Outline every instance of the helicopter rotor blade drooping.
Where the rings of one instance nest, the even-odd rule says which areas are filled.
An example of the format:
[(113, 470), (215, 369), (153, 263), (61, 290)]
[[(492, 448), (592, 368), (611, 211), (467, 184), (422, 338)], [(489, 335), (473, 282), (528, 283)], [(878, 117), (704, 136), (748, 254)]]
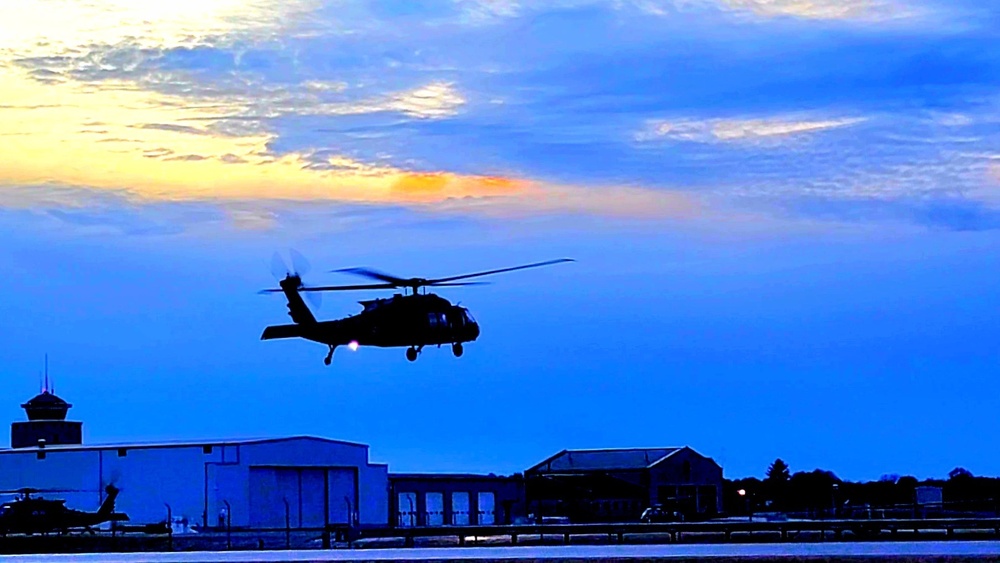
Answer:
[(409, 288), (415, 290), (421, 287), (438, 287), (478, 285), (487, 285), (489, 282), (477, 282), (451, 283), (461, 280), (538, 267), (573, 261), (572, 259), (565, 258), (518, 266), (434, 279), (418, 278), (402, 278), (390, 275), (370, 268), (360, 267), (340, 269), (330, 271), (337, 273), (347, 273), (378, 280), (397, 288)]

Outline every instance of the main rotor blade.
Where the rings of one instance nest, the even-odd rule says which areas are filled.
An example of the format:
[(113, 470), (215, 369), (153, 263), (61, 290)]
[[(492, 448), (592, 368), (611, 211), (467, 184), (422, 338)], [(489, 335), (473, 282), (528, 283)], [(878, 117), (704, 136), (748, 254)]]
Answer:
[(81, 489), (59, 489), (55, 488), (49, 489), (43, 489), (26, 487), (28, 488), (5, 490), (0, 490), (0, 495), (25, 494), (52, 493), (86, 493), (99, 492), (95, 490)]
[(372, 279), (376, 279), (384, 282), (394, 284), (397, 286), (407, 286), (410, 280), (408, 280), (387, 274), (368, 268), (346, 268), (344, 269), (331, 270), (331, 272), (340, 273), (348, 273)]
[(428, 280), (428, 283), (437, 285), (441, 282), (446, 282), (483, 276), (519, 270), (544, 266), (567, 262), (573, 262), (573, 259), (564, 258), (560, 259), (519, 266), (474, 273), (430, 280)]
[(388, 283), (384, 284), (347, 285), (339, 286), (318, 286), (300, 287), (298, 291), (306, 292), (329, 291), (346, 291), (359, 290), (382, 289), (393, 289), (397, 287), (395, 284)]
[(470, 286), (474, 286), (491, 285), (491, 282), (457, 282), (451, 283), (445, 282), (447, 283), (428, 283), (427, 286), (432, 287), (449, 287)]

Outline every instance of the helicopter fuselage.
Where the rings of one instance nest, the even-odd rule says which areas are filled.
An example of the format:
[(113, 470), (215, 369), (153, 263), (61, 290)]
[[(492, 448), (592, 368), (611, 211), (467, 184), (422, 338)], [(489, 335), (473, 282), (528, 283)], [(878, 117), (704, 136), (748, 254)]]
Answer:
[[(265, 329), (261, 338), (265, 340), (284, 338), (302, 338), (327, 345), (332, 349), (340, 346), (405, 347), (418, 350), (426, 346), (452, 345), (459, 356), (461, 352), (461, 344), (474, 341), (480, 336), (480, 328), (467, 309), (453, 304), (434, 294), (416, 294), (403, 296), (398, 294), (390, 298), (361, 301), (365, 309), (358, 314), (337, 320), (300, 322), (295, 324), (270, 326)], [(289, 313), (293, 320), (302, 318), (293, 299), (289, 299)]]

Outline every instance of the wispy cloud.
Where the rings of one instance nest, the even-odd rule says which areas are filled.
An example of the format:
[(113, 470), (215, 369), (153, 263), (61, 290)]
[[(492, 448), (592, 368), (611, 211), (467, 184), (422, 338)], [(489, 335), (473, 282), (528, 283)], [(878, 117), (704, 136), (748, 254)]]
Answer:
[(719, 0), (726, 8), (749, 11), (759, 16), (770, 17), (787, 16), (801, 18), (823, 20), (885, 20), (912, 16), (915, 12), (912, 6), (897, 1), (885, 0)]
[(698, 142), (747, 142), (771, 138), (792, 137), (852, 126), (864, 122), (867, 118), (843, 118), (812, 120), (791, 117), (779, 117), (759, 119), (718, 119), (696, 120), (656, 120), (648, 123), (646, 127), (636, 135), (637, 140), (644, 141), (667, 139)]
[[(720, 10), (730, 12), (747, 14), (760, 18), (788, 17), (810, 20), (876, 21), (909, 18), (924, 12), (921, 0), (558, 0), (545, 3), (548, 9), (606, 6), (624, 12), (636, 10), (648, 15), (669, 16), (696, 11)], [(539, 10), (540, 4), (520, 2), (513, 0), (455, 0), (469, 21), (479, 23), (524, 15), (526, 11)]]

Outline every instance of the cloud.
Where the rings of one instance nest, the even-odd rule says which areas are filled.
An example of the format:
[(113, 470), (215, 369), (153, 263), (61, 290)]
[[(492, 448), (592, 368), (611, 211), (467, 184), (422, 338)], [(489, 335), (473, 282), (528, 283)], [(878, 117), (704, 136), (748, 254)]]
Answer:
[(225, 37), (232, 41), (241, 37), (267, 38), (275, 36), (297, 24), (301, 18), (321, 5), (318, 0), (287, 0), (280, 2), (265, 0), (175, 0), (164, 2), (121, 0), (33, 0), (21, 2), (0, 2), (0, 52), (37, 53), (70, 52), (81, 45), (132, 43), (144, 46), (167, 47), (198, 43), (210, 38)]
[(798, 119), (790, 117), (761, 119), (722, 119), (670, 121), (666, 120), (652, 121), (635, 137), (640, 141), (649, 141), (657, 139), (667, 139), (707, 143), (710, 142), (749, 142), (763, 139), (798, 136), (828, 130), (852, 126), (864, 122), (866, 118), (843, 118), (819, 120)]
[(881, 20), (912, 16), (912, 9), (900, 3), (883, 0), (719, 0), (728, 9), (748, 11), (756, 15), (766, 17), (779, 17), (783, 16), (819, 20)]
[(506, 0), (455, 0), (466, 20), (471, 23), (495, 22), (501, 19), (522, 16), (531, 11), (553, 10), (592, 7), (608, 7), (620, 12), (637, 11), (644, 14), (667, 17), (679, 14), (700, 11), (719, 10), (732, 13), (751, 15), (758, 18), (788, 17), (810, 20), (875, 21), (909, 18), (920, 13), (916, 4), (920, 0), (557, 0), (539, 4)]
[(441, 118), (455, 115), (460, 107), (466, 103), (465, 99), (456, 91), (452, 84), (446, 83), (433, 83), (426, 86), (390, 96), (388, 100), (381, 103), (377, 102), (371, 106), (376, 111), (382, 108), (400, 112), (417, 118)]

